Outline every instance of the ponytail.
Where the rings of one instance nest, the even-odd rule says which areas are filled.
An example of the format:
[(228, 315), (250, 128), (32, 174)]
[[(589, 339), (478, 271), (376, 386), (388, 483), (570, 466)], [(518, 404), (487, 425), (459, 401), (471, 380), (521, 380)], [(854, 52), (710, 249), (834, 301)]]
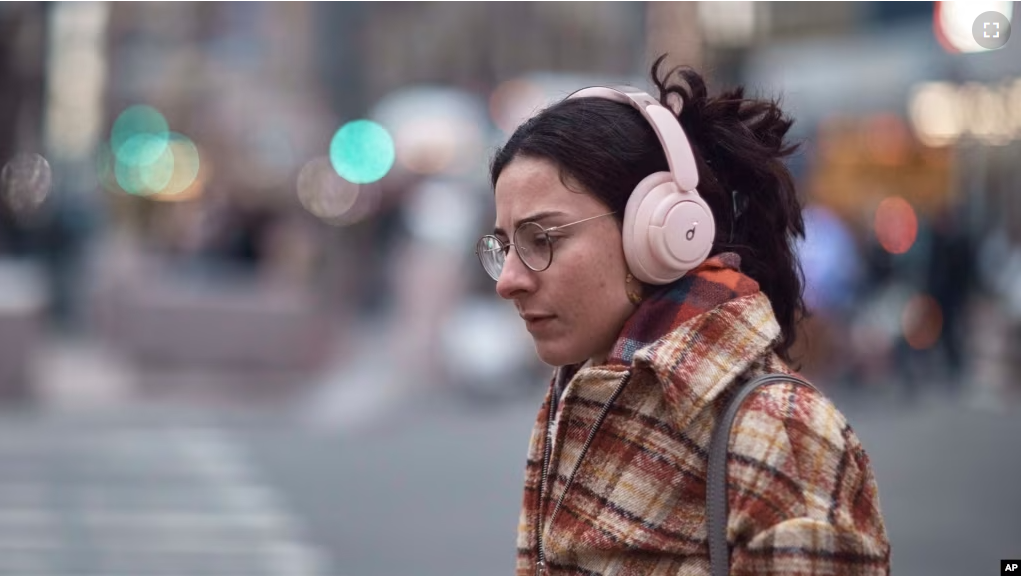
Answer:
[(795, 341), (797, 322), (808, 314), (803, 297), (804, 276), (794, 250), (794, 240), (805, 237), (805, 228), (793, 177), (783, 161), (800, 147), (784, 139), (794, 122), (782, 112), (776, 101), (745, 98), (743, 88), (739, 87), (711, 97), (701, 76), (690, 68), (677, 67), (662, 75), (660, 70), (665, 55), (657, 59), (651, 70), (651, 76), (659, 91), (660, 103), (669, 107), (672, 99), (681, 98), (682, 104), (679, 120), (690, 141), (700, 176), (699, 193), (715, 214), (716, 236), (712, 253), (735, 252), (741, 256), (743, 272), (758, 282), (770, 301), (782, 330), (782, 337), (775, 350), (786, 360), (791, 362), (790, 351)]

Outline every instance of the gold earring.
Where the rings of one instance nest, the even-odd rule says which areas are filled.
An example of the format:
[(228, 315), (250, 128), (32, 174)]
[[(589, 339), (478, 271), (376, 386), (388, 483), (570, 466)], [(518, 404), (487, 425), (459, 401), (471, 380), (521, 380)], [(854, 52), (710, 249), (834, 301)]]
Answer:
[[(641, 294), (638, 294), (626, 289), (626, 293), (629, 300), (632, 304), (637, 306), (641, 303), (643, 298)], [(626, 273), (626, 285), (630, 285), (633, 278), (632, 273)]]

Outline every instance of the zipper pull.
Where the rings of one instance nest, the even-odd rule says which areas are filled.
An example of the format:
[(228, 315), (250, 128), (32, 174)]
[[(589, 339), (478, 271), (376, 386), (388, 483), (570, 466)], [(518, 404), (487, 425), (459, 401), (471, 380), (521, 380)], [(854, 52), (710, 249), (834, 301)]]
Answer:
[(536, 562), (536, 573), (535, 571), (536, 576), (547, 576), (548, 572), (544, 561), (541, 560)]

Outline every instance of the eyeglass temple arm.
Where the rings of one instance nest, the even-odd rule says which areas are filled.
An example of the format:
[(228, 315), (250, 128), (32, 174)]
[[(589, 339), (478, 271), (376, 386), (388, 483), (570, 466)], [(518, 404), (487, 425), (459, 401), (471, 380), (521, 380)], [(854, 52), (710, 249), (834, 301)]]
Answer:
[(546, 229), (547, 232), (563, 229), (572, 226), (592, 220), (598, 218), (608, 216), (617, 213), (612, 211), (607, 213), (594, 216), (590, 217), (571, 223), (553, 227)]

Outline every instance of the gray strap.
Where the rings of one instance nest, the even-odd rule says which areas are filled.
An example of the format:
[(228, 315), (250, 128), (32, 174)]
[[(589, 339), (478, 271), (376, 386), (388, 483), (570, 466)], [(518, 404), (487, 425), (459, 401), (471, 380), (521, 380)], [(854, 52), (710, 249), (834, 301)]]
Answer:
[(707, 474), (707, 495), (706, 508), (711, 572), (711, 576), (728, 576), (730, 565), (729, 549), (727, 539), (728, 504), (727, 499), (727, 456), (729, 439), (733, 422), (745, 398), (757, 388), (761, 386), (774, 383), (787, 382), (804, 385), (817, 390), (812, 384), (791, 375), (779, 374), (767, 374), (754, 379), (745, 384), (736, 394), (717, 423), (711, 436)]

